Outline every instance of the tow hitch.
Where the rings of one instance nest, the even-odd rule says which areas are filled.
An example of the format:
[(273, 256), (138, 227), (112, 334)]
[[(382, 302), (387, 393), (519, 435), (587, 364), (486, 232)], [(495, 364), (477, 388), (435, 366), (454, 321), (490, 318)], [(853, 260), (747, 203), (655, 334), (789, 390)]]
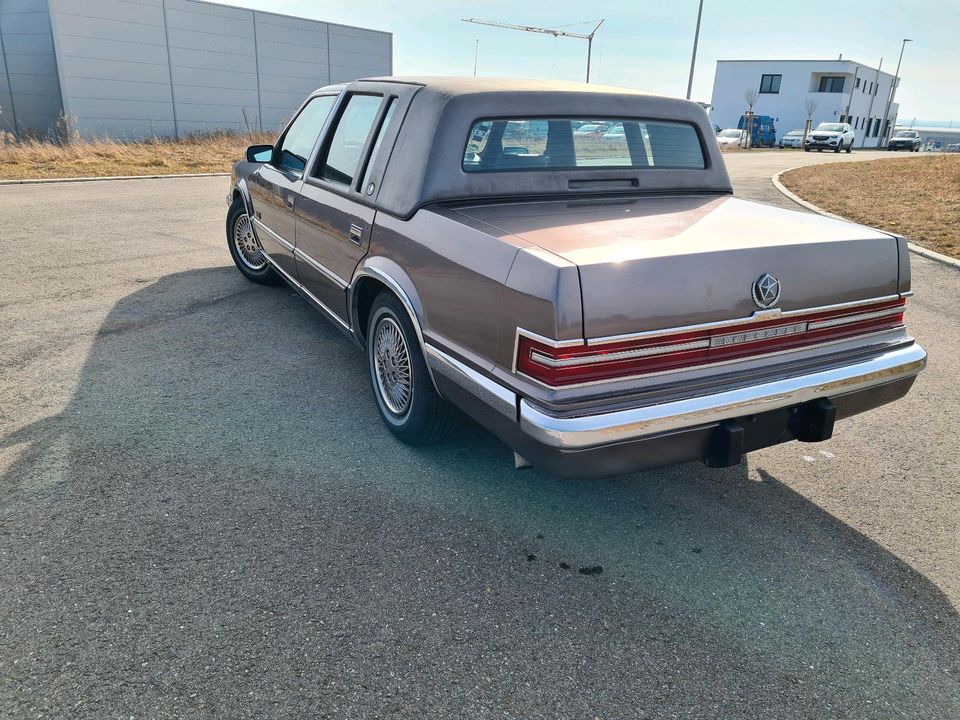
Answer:
[(836, 406), (827, 398), (820, 398), (801, 405), (735, 419), (721, 420), (711, 437), (707, 455), (704, 460), (705, 465), (718, 468), (734, 466), (740, 463), (744, 453), (792, 440), (804, 442), (821, 442), (832, 437), (836, 414)]

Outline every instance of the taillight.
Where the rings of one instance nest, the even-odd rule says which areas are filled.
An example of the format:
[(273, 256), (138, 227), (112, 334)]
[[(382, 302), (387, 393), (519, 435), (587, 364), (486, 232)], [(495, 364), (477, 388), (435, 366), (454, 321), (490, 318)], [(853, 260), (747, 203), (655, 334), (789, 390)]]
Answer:
[(810, 346), (903, 326), (905, 299), (893, 301), (834, 310), (784, 315), (768, 320), (716, 324), (674, 333), (647, 333), (623, 340), (595, 341), (557, 346), (522, 333), (518, 336), (516, 370), (549, 386), (560, 386), (620, 378), (679, 369)]

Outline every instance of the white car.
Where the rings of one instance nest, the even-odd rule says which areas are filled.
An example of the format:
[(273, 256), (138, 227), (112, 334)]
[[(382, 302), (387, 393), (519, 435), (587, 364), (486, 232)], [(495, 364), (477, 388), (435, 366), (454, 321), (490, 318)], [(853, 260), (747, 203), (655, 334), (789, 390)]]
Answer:
[(784, 134), (779, 141), (779, 148), (800, 148), (803, 140), (803, 130), (793, 130)]
[(839, 123), (825, 122), (818, 125), (816, 129), (808, 134), (804, 150), (809, 151), (814, 149), (821, 151), (825, 149), (832, 150), (838, 154), (841, 150), (851, 153), (855, 139), (855, 134), (849, 123)]
[(721, 148), (736, 146), (740, 144), (744, 134), (744, 131), (740, 129), (723, 129), (717, 135), (717, 141)]

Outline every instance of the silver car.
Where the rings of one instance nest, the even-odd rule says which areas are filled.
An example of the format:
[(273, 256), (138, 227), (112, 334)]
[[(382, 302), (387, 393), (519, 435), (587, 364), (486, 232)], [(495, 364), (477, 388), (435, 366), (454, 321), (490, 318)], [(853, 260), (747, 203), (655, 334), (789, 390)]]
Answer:
[(780, 148), (799, 148), (802, 146), (804, 131), (802, 130), (791, 130), (783, 135), (778, 143)]
[[(389, 77), (323, 88), (311, 94), (273, 145), (249, 147), (246, 160), (236, 164), (228, 196), (227, 245), (240, 272), (253, 282), (289, 285), (363, 350), (373, 399), (386, 427), (403, 443), (435, 442), (456, 420), (456, 406), (498, 436), (520, 459), (559, 475), (593, 478), (697, 459), (715, 467), (736, 464), (749, 451), (791, 440), (813, 443), (830, 437), (837, 421), (904, 396), (925, 364), (925, 352), (908, 333), (903, 318), (911, 291), (908, 245), (901, 237), (855, 224), (736, 199), (707, 114), (697, 103), (603, 86), (512, 80)], [(586, 125), (623, 127), (624, 139), (615, 143), (577, 130)]]

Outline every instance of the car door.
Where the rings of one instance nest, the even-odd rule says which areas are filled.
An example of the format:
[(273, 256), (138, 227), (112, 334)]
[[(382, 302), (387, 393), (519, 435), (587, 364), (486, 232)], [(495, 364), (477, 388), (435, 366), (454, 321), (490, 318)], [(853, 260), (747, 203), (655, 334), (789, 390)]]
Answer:
[(257, 237), (265, 253), (290, 277), (298, 279), (294, 254), (296, 235), (295, 205), (303, 182), (303, 174), (324, 122), (335, 104), (336, 94), (311, 97), (302, 107), (283, 133), (275, 146), (270, 162), (264, 164), (249, 177), (248, 184)]
[(349, 323), (346, 291), (354, 271), (367, 251), (375, 213), (374, 204), (383, 163), (384, 137), (391, 136), (386, 147), (391, 147), (397, 124), (393, 121), (399, 98), (389, 92), (382, 93), (353, 93), (341, 99), (334, 120), (326, 132), (311, 171), (305, 179), (297, 209), (296, 260), (300, 281), (305, 288), (340, 318)]

